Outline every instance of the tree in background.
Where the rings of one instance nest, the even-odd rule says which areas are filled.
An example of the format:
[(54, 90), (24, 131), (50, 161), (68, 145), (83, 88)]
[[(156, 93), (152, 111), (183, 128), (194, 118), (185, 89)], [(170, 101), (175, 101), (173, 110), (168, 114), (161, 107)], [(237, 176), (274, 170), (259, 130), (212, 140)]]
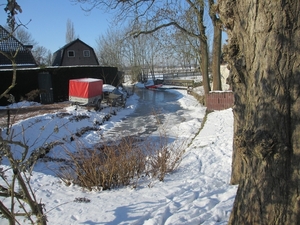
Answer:
[[(162, 33), (157, 31), (156, 35), (152, 34), (136, 36), (136, 37), (132, 36), (132, 25), (127, 28), (125, 43), (125, 51), (126, 56), (125, 56), (128, 61), (130, 66), (132, 66), (132, 72), (135, 80), (139, 79), (137, 78), (148, 79), (149, 75), (150, 75), (154, 81), (155, 79), (154, 71), (155, 73), (155, 68), (159, 68), (162, 64), (166, 57), (161, 57), (165, 53), (164, 49), (161, 39), (162, 41)], [(134, 29), (140, 29), (144, 25), (140, 23), (137, 18), (134, 24)]]
[(168, 47), (171, 54), (170, 56), (177, 59), (176, 60), (181, 68), (192, 68), (198, 69), (199, 67), (200, 58), (201, 58), (199, 50), (200, 46), (199, 47), (200, 44), (198, 40), (189, 36), (188, 36), (181, 32), (175, 31), (176, 32), (172, 33), (170, 38), (166, 42), (166, 47)]
[(25, 27), (21, 26), (13, 32), (10, 28), (9, 30), (9, 26), (7, 26), (6, 29), (13, 33), (14, 37), (23, 44), (25, 45), (29, 45), (36, 46), (38, 44), (34, 39), (30, 33), (29, 33)]
[(32, 53), (33, 57), (34, 57), (37, 64), (37, 65), (42, 66), (47, 66), (51, 65), (52, 61), (52, 52), (43, 46), (38, 45), (38, 43), (27, 30), (24, 26), (20, 26), (13, 32), (9, 26), (4, 27), (11, 32), (11, 36), (12, 35), (19, 41), (23, 44), (28, 46), (32, 46), (33, 47), (29, 49)]
[(209, 9), (209, 13), (213, 26), (213, 36), (212, 57), (212, 68), (213, 86), (213, 90), (220, 90), (222, 89), (221, 78), (220, 70), (221, 58), (222, 38), (222, 23), (216, 11), (217, 6), (215, 5), (215, 1), (213, 0), (208, 0)]
[(79, 37), (77, 35), (76, 37), (74, 25), (72, 21), (69, 19), (68, 18), (66, 25), (66, 43), (69, 43), (73, 41), (77, 38)]
[[(206, 94), (211, 90), (209, 79), (209, 61), (208, 40), (206, 32), (206, 27), (204, 19), (207, 8), (205, 4), (208, 2), (211, 9), (210, 12), (211, 18), (215, 27), (219, 27), (218, 31), (220, 31), (220, 27), (218, 18), (215, 12), (213, 1), (197, 0), (187, 0), (183, 1), (179, 0), (171, 1), (129, 1), (113, 0), (108, 2), (103, 0), (71, 0), (71, 1), (83, 4), (87, 3), (90, 7), (85, 10), (89, 10), (102, 7), (108, 9), (115, 9), (119, 12), (118, 17), (119, 21), (125, 21), (130, 15), (134, 18), (132, 22), (132, 34), (136, 37), (142, 34), (148, 34), (153, 33), (163, 28), (170, 27), (174, 27), (180, 31), (193, 38), (197, 38), (200, 44), (199, 47), (199, 52), (201, 57), (200, 62), (200, 66), (203, 78), (203, 85)], [(220, 73), (218, 69), (214, 69), (213, 73), (215, 81), (215, 88), (219, 90), (221, 89)], [(220, 52), (215, 50), (220, 49), (219, 44), (215, 44), (213, 52), (220, 58), (221, 56)], [(187, 20), (183, 19), (188, 15), (193, 19), (194, 25), (186, 24)], [(140, 30), (135, 30), (134, 22), (138, 20), (143, 26), (138, 29)], [(219, 33), (216, 33), (214, 40), (219, 41), (221, 37)], [(219, 66), (214, 64), (221, 61), (214, 57), (213, 56), (214, 67)], [(188, 29), (192, 27), (192, 30)]]
[[(168, 27), (175, 27), (179, 31), (192, 38), (197, 38), (200, 44), (199, 55), (201, 56), (200, 61), (200, 68), (202, 73), (203, 81), (203, 85), (205, 93), (208, 93), (211, 89), (209, 81), (209, 61), (208, 46), (207, 37), (205, 33), (204, 16), (205, 7), (204, 0), (188, 0), (181, 2), (183, 1), (173, 1), (172, 2), (166, 1), (153, 6), (152, 6), (150, 2), (147, 6), (148, 14), (143, 7), (139, 7), (141, 8), (138, 15), (142, 16), (147, 13), (147, 17), (145, 18), (145, 22), (149, 26), (144, 30), (137, 30), (133, 31), (134, 35), (138, 36), (142, 34), (148, 34), (156, 32), (158, 30)], [(153, 23), (154, 20), (157, 23)]]
[(130, 34), (131, 32), (129, 27), (109, 29), (108, 30), (105, 35), (100, 36), (97, 40), (97, 46), (96, 50), (99, 60), (100, 64), (107, 66), (111, 66), (118, 67), (119, 70), (126, 71), (130, 67), (130, 73), (132, 76), (132, 80), (135, 81), (139, 80), (141, 74), (154, 74), (154, 68), (160, 65), (162, 59), (161, 55), (163, 50), (160, 38), (151, 34), (151, 35), (134, 38)]
[(124, 67), (124, 61), (122, 56), (123, 50), (123, 39), (124, 35), (125, 35), (123, 31), (119, 29), (109, 28), (111, 29), (108, 29), (105, 35), (103, 35), (99, 36), (97, 40), (96, 39), (97, 46), (95, 50), (99, 60), (100, 65), (109, 66), (117, 67), (121, 71)]
[(237, 169), (235, 178), (232, 182), (239, 185), (229, 223), (238, 225), (243, 224), (300, 224), (300, 195), (299, 191), (300, 169), (300, 119), (299, 115), (300, 105), (300, 44), (299, 40), (300, 34), (300, 1), (289, 0), (283, 1), (276, 1), (272, 0), (258, 1), (246, 0), (242, 1), (228, 0), (219, 0), (219, 9), (221, 18), (227, 30), (229, 41), (224, 51), (231, 70), (231, 83), (235, 98), (234, 115), (234, 144), (233, 171)]
[(52, 54), (50, 50), (42, 46), (34, 46), (32, 50), (32, 53), (35, 59), (37, 64), (40, 66), (48, 66), (52, 64)]

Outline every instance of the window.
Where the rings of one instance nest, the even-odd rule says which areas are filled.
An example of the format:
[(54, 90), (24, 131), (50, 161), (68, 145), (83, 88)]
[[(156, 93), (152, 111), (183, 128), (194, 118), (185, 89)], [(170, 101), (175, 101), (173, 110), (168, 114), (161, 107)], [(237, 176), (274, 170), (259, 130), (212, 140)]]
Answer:
[(88, 50), (83, 50), (83, 56), (86, 57), (90, 57), (90, 51)]
[(75, 57), (75, 51), (71, 50), (69, 50), (68, 53), (68, 57)]

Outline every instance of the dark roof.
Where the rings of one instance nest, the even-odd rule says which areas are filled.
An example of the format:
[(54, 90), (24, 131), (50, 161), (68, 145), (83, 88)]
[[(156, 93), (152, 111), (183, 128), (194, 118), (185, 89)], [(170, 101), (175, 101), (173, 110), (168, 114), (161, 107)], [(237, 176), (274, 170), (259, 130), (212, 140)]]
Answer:
[[(20, 67), (36, 67), (37, 65), (33, 56), (29, 48), (24, 45), (13, 36), (5, 29), (0, 25), (0, 50), (1, 52), (11, 56), (12, 55), (14, 55), (17, 51), (16, 62), (17, 66)], [(0, 67), (11, 67), (12, 65), (11, 61), (7, 57), (2, 54), (0, 54)]]
[(60, 49), (55, 52), (53, 54), (52, 66), (60, 66), (62, 63), (63, 54), (64, 50), (62, 49)]
[[(65, 50), (74, 44), (74, 43), (79, 42), (88, 47), (94, 51), (93, 48), (82, 41), (79, 38), (75, 39), (76, 40), (70, 42), (62, 47), (60, 49), (53, 53), (53, 57), (52, 66), (61, 66), (62, 64), (63, 57), (65, 53)], [(96, 59), (97, 61), (97, 58)]]

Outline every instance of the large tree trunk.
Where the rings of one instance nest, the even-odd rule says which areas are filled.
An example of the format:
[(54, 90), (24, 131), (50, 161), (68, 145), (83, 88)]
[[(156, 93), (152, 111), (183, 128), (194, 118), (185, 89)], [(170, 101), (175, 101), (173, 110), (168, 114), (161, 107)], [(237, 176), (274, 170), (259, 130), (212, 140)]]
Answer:
[(300, 0), (266, 0), (262, 1), (248, 0), (239, 1), (233, 0), (219, 0), (219, 8), (222, 19), (228, 31), (229, 43), (227, 47), (227, 59), (231, 67), (231, 74), (232, 88), (235, 96), (234, 117), (235, 128), (234, 133), (234, 149), (237, 160), (233, 161), (233, 166), (240, 166), (239, 186), (230, 219), (229, 224), (300, 224), (300, 106), (300, 12)]

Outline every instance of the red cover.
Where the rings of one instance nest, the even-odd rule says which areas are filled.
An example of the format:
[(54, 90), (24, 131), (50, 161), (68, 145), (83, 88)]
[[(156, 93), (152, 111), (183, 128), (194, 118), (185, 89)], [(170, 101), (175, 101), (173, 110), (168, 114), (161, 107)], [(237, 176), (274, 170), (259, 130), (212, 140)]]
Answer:
[(69, 96), (79, 97), (84, 98), (89, 98), (94, 97), (100, 95), (102, 95), (103, 80), (99, 79), (91, 78), (82, 78), (80, 79), (75, 79), (69, 80)]

